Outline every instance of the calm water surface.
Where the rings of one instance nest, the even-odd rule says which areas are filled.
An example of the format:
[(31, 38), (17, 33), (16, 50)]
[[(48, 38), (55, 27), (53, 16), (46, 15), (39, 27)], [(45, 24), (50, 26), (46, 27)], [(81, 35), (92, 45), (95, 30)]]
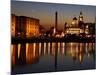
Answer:
[(95, 60), (96, 56), (95, 54), (96, 52), (95, 43), (74, 43), (72, 42), (68, 43), (62, 42), (54, 43), (56, 42), (49, 43), (43, 42), (45, 43), (31, 43), (19, 44), (21, 43), (17, 44), (12, 44), (11, 47), (11, 52), (12, 64), (11, 62), (12, 66), (12, 73), (16, 74), (23, 73), (33, 73), (44, 72), (61, 71), (77, 70), (90, 69), (94, 69), (96, 68), (95, 64), (96, 58)]

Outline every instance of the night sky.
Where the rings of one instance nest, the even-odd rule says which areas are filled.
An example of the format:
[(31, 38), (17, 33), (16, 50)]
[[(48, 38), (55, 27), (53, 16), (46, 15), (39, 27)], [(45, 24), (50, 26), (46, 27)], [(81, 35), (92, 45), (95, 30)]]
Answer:
[(11, 1), (11, 13), (19, 16), (26, 16), (30, 17), (37, 18), (40, 20), (40, 25), (44, 26), (46, 29), (49, 29), (50, 27), (55, 25), (55, 13), (57, 10), (58, 14), (58, 29), (60, 29), (60, 30), (64, 28), (64, 23), (67, 22), (69, 24), (71, 24), (72, 18), (76, 16), (78, 19), (78, 17), (80, 13), (81, 10), (83, 13), (84, 18), (84, 22), (93, 22), (95, 21), (96, 13), (96, 6), (80, 5), (63, 4), (47, 3), (34, 2), (18, 1)]

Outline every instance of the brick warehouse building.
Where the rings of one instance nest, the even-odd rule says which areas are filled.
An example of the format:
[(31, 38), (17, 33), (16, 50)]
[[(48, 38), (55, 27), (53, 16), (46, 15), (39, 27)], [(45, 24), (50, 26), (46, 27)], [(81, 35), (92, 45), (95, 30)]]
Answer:
[(35, 37), (39, 36), (39, 25), (40, 27), (39, 19), (27, 17), (25, 16), (17, 16), (13, 14), (11, 16), (11, 33), (12, 37)]

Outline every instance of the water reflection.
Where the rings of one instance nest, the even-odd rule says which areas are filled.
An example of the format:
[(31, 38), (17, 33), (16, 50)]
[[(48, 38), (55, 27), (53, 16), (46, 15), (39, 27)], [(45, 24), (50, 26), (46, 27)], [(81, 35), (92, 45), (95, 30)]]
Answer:
[[(42, 61), (42, 57), (51, 56), (55, 58), (53, 59), (49, 59), (52, 61), (54, 60), (55, 68), (57, 68), (57, 65), (62, 65), (61, 64), (61, 63), (59, 64), (59, 59), (61, 56), (60, 62), (63, 62), (66, 60), (66, 61), (70, 61), (69, 59), (71, 59), (74, 61), (78, 61), (79, 64), (82, 64), (83, 61), (88, 61), (93, 55), (93, 59), (95, 63), (95, 51), (96, 51), (95, 47), (95, 43), (76, 43), (70, 42), (72, 43), (59, 42), (55, 43), (57, 42), (48, 43), (44, 42), (45, 43), (34, 43), (18, 44), (12, 44), (11, 46), (12, 50), (11, 48), (12, 56), (11, 55), (12, 59), (12, 66), (21, 65), (34, 64), (38, 64), (41, 59)], [(68, 56), (70, 58), (68, 59), (65, 59), (64, 56)], [(93, 62), (92, 60), (91, 64)], [(66, 62), (65, 64), (67, 64)]]
[(36, 62), (34, 61), (37, 57), (39, 60), (39, 56), (46, 55), (46, 54), (55, 56), (55, 50), (57, 50), (57, 54), (60, 55), (60, 54), (65, 55), (66, 55), (66, 54), (71, 56), (73, 59), (74, 60), (79, 59), (79, 60), (82, 64), (82, 60), (85, 53), (86, 53), (86, 54), (88, 57), (89, 59), (91, 52), (95, 53), (95, 46), (94, 48), (95, 44), (93, 43), (66, 43), (62, 42), (64, 43), (57, 42), (59, 43), (54, 43), (54, 42), (52, 43), (32, 43), (28, 44), (30, 43), (22, 44), (12, 45), (12, 64), (15, 64), (15, 60), (16, 58), (15, 59), (16, 55), (18, 60), (19, 59), (25, 60), (26, 58), (26, 61), (24, 62), (28, 63), (32, 63)]

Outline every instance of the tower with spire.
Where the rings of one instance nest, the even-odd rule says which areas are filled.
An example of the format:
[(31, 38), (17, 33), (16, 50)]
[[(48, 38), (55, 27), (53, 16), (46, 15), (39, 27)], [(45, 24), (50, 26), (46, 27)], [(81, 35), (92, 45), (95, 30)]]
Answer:
[(83, 16), (82, 11), (80, 11), (79, 20), (79, 21), (83, 22)]
[(83, 26), (83, 22), (84, 24), (83, 18), (83, 14), (81, 10), (80, 12), (78, 25), (81, 29)]

